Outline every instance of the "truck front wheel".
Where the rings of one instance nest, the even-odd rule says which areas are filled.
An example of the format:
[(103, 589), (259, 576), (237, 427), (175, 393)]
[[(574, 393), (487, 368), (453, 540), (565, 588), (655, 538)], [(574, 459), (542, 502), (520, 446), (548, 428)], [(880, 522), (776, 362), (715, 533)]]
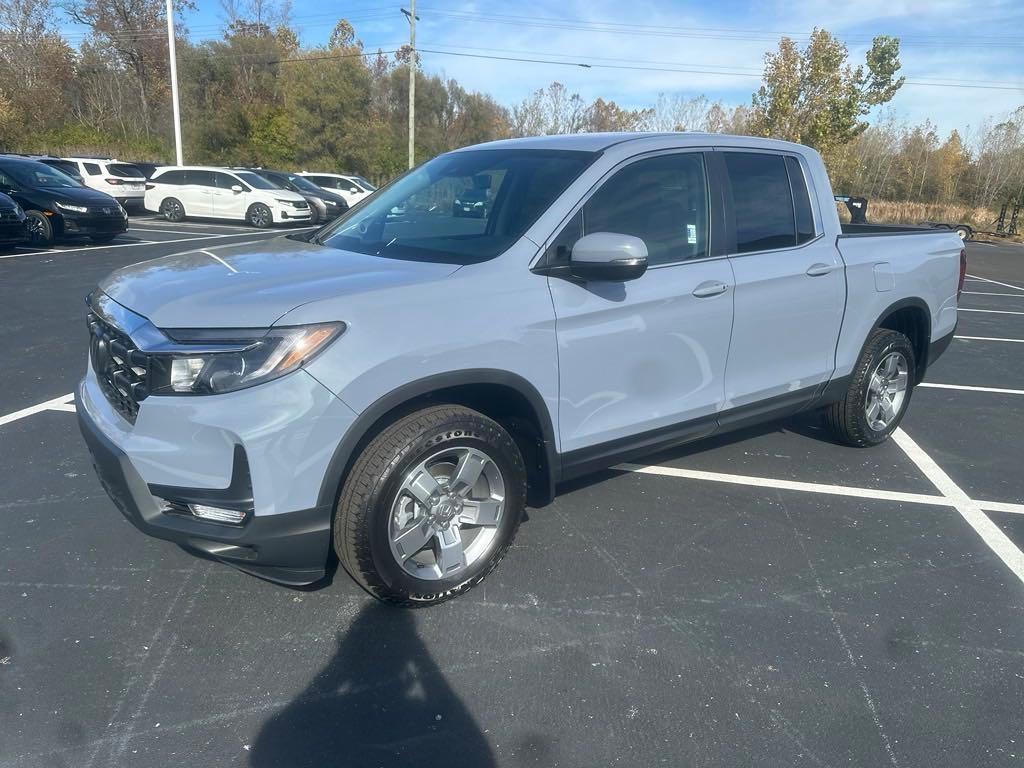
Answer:
[(889, 329), (876, 329), (869, 338), (854, 369), (845, 396), (825, 409), (825, 424), (839, 441), (852, 446), (863, 447), (880, 444), (897, 428), (908, 407), (914, 384), (915, 360), (913, 346), (904, 334)]
[(522, 517), (526, 495), (526, 468), (516, 442), (502, 426), (482, 414), (462, 406), (443, 405), (424, 408), (396, 421), (376, 435), (358, 456), (344, 484), (337, 507), (333, 531), (335, 549), (342, 565), (361, 586), (383, 602), (412, 607), (436, 604), (466, 591), (482, 581), (496, 566), (510, 547)]

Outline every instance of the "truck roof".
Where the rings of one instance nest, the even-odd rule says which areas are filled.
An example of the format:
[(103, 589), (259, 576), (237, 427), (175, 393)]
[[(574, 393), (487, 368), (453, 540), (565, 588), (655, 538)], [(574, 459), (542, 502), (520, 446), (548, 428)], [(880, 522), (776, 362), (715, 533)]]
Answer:
[(483, 148), (492, 149), (554, 149), (598, 152), (623, 143), (645, 140), (660, 140), (661, 144), (667, 139), (673, 139), (678, 142), (678, 146), (700, 146), (712, 143), (721, 145), (740, 144), (744, 146), (794, 150), (798, 148), (806, 152), (807, 147), (789, 142), (767, 138), (692, 131), (677, 132), (612, 132), (550, 135), (500, 140), (464, 148), (459, 151)]

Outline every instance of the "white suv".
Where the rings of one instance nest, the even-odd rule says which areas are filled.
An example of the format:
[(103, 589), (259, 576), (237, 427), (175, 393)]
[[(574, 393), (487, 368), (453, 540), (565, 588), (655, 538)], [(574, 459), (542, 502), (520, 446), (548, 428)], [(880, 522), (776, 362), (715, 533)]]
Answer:
[(174, 223), (187, 217), (216, 218), (242, 220), (255, 227), (263, 228), (275, 223), (309, 222), (311, 216), (308, 203), (301, 195), (278, 187), (266, 179), (252, 172), (211, 167), (171, 167), (157, 168), (145, 186), (145, 209), (159, 213)]
[(377, 188), (364, 178), (359, 176), (330, 173), (304, 172), (297, 174), (307, 178), (314, 184), (322, 188), (339, 194), (344, 197), (350, 207), (372, 194)]
[(125, 208), (142, 206), (145, 192), (145, 175), (137, 166), (111, 159), (81, 158), (63, 158), (69, 162), (74, 163), (86, 186), (105, 193), (113, 197)]

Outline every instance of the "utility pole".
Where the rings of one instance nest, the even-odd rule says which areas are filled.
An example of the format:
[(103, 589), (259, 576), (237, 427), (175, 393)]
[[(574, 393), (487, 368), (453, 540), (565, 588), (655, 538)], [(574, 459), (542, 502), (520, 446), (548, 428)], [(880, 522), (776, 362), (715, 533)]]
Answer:
[(166, 10), (168, 34), (169, 58), (170, 73), (171, 77), (172, 107), (174, 127), (176, 158), (176, 165), (184, 165), (181, 132), (180, 111), (176, 63), (176, 55), (173, 10), (173, 0), (166, 0)]
[(410, 0), (410, 10), (401, 9), (402, 13), (406, 16), (410, 26), (410, 46), (411, 50), (410, 63), (408, 109), (408, 168), (413, 168), (415, 164), (415, 150), (414, 146), (415, 136), (415, 96), (416, 58), (415, 24), (418, 19), (415, 13), (415, 0)]

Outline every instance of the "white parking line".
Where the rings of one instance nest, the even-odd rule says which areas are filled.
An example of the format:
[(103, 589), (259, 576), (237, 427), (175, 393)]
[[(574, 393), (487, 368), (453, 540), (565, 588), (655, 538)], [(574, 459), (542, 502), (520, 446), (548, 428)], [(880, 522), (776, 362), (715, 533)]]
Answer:
[(897, 428), (892, 436), (894, 441), (952, 505), (990, 548), (1023, 583), (1024, 581), (1024, 554), (994, 522), (983, 512), (979, 503), (968, 496), (920, 447), (902, 428)]
[[(192, 242), (233, 237), (251, 236), (259, 234), (274, 235), (285, 234), (280, 230), (260, 230), (256, 231), (247, 231), (228, 234), (214, 234), (195, 237), (164, 241), (142, 241), (109, 245), (92, 246), (61, 250), (38, 251), (12, 254), (0, 256), (0, 259), (7, 259), (30, 256), (50, 254), (65, 254), (100, 249), (123, 248), (147, 245), (173, 245), (179, 243)], [(292, 232), (306, 231), (313, 228), (307, 227), (287, 231)]]
[(984, 292), (966, 291), (966, 290), (961, 293), (964, 295), (973, 295), (996, 296), (1019, 298), (1024, 298), (1024, 294), (1019, 293), (995, 292)]
[(967, 274), (966, 277), (976, 281), (980, 281), (1014, 289), (1020, 291), (1024, 291), (1024, 287), (1019, 286), (998, 281), (973, 275)]
[[(955, 506), (954, 502), (945, 496), (838, 485), (704, 471), (657, 465), (648, 466), (626, 463), (612, 468), (616, 470), (645, 474), (766, 488), (868, 499), (951, 507)], [(1024, 515), (1024, 504), (998, 502), (976, 501), (983, 509)]]
[(960, 336), (958, 335), (953, 337), (954, 339), (963, 340), (978, 341), (1001, 342), (1020, 343), (1024, 343), (1024, 339), (1003, 338), (993, 337)]
[(1024, 311), (1015, 311), (997, 310), (985, 309), (967, 308), (959, 307), (957, 312), (969, 312), (990, 313), (999, 314), (1020, 315), (1024, 315)]
[[(194, 235), (192, 236), (207, 234), (201, 231), (194, 231), (175, 230), (163, 228), (153, 228), (131, 227), (129, 231), (132, 232), (144, 232), (168, 234)], [(1004, 294), (1007, 295), (1014, 295), (1012, 294)]]
[(944, 389), (970, 391), (982, 392), (996, 394), (1024, 395), (1024, 390), (1004, 388), (997, 388), (967, 385), (958, 385), (928, 382), (924, 382), (917, 385), (919, 387)]
[(67, 410), (63, 407), (68, 405), (74, 396), (73, 393), (63, 395), (0, 417), (0, 426), (5, 425), (40, 412), (46, 410)]

